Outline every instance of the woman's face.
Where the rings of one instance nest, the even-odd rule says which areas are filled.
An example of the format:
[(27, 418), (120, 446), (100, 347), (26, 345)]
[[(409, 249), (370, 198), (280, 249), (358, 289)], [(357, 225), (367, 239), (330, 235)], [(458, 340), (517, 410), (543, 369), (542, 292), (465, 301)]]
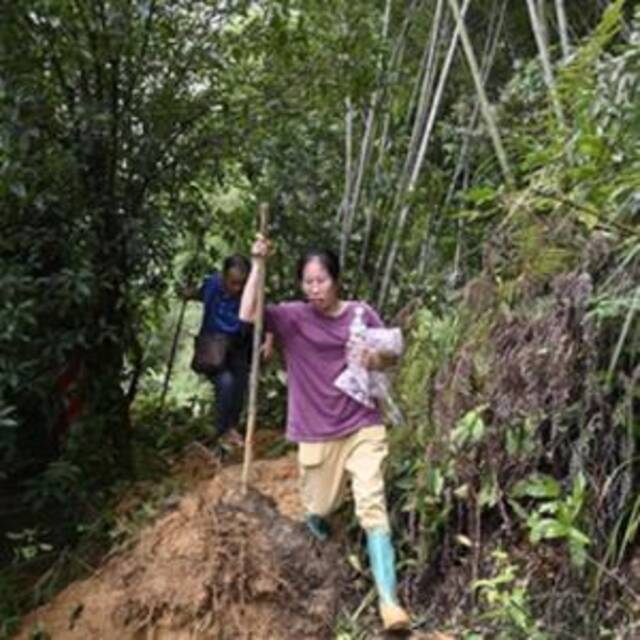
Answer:
[(236, 298), (241, 296), (246, 280), (247, 274), (243, 271), (235, 267), (231, 267), (223, 276), (223, 286), (228, 295)]
[(310, 304), (320, 311), (325, 312), (331, 312), (338, 301), (338, 285), (319, 259), (315, 258), (311, 258), (306, 264), (303, 269), (301, 286), (304, 293)]

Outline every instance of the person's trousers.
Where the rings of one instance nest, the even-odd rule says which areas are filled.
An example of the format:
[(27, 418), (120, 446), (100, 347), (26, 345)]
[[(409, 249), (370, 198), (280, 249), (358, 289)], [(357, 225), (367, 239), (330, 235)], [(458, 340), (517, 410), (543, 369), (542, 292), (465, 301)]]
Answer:
[(386, 429), (382, 424), (362, 428), (349, 436), (328, 441), (299, 444), (298, 455), (300, 471), (301, 498), (307, 514), (326, 516), (336, 509), (342, 500), (350, 478), (355, 505), (355, 512), (361, 526), (365, 529), (378, 529), (389, 530), (389, 526), (384, 489), (383, 464), (388, 452)]
[(211, 378), (215, 391), (216, 430), (218, 435), (222, 435), (232, 428), (237, 428), (244, 403), (248, 379), (249, 365), (249, 349), (241, 347), (231, 348), (228, 355), (225, 368)]

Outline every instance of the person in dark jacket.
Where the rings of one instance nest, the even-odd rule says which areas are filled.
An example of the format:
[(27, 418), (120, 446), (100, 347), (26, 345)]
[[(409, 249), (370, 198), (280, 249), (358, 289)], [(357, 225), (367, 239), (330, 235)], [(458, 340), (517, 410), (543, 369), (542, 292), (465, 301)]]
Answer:
[[(242, 446), (244, 440), (238, 430), (238, 425), (246, 394), (252, 341), (251, 327), (239, 319), (239, 310), (240, 298), (251, 266), (248, 259), (241, 255), (231, 255), (224, 260), (222, 273), (215, 272), (205, 278), (200, 286), (187, 287), (182, 291), (185, 298), (202, 302), (204, 306), (201, 333), (224, 334), (228, 339), (228, 348), (223, 369), (209, 377), (215, 389), (216, 429), (218, 437), (232, 446)], [(267, 339), (262, 354), (269, 355), (271, 348), (271, 340)]]

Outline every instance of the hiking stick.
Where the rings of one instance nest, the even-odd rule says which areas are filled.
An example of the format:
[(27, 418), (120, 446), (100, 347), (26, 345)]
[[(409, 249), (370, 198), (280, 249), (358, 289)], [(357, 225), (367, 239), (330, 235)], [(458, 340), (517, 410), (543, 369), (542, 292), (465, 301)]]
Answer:
[(168, 390), (177, 350), (178, 343), (183, 323), (186, 307), (188, 301), (187, 298), (183, 299), (176, 328), (174, 335), (163, 386), (160, 403), (163, 407)]
[[(247, 494), (249, 472), (253, 453), (253, 438), (255, 429), (256, 417), (258, 382), (260, 358), (260, 348), (263, 324), (264, 298), (265, 273), (266, 269), (265, 258), (259, 256), (256, 260), (257, 278), (257, 286), (256, 315), (254, 327), (253, 342), (249, 387), (247, 426), (245, 438), (244, 458), (242, 476), (242, 494)], [(266, 235), (267, 227), (268, 205), (262, 202), (259, 208), (260, 228), (260, 234)]]

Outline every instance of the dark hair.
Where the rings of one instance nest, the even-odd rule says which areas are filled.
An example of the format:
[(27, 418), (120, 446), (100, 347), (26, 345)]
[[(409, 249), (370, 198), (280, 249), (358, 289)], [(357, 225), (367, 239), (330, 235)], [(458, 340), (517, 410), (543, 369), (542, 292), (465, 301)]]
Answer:
[(250, 260), (246, 256), (239, 254), (236, 254), (226, 257), (223, 263), (223, 274), (227, 274), (231, 269), (235, 268), (242, 272), (245, 276), (249, 273), (251, 265)]
[(340, 263), (336, 254), (331, 249), (318, 249), (315, 248), (307, 250), (298, 261), (297, 266), (297, 278), (300, 283), (303, 278), (303, 273), (306, 266), (311, 260), (318, 260), (336, 283), (339, 280), (341, 272)]

